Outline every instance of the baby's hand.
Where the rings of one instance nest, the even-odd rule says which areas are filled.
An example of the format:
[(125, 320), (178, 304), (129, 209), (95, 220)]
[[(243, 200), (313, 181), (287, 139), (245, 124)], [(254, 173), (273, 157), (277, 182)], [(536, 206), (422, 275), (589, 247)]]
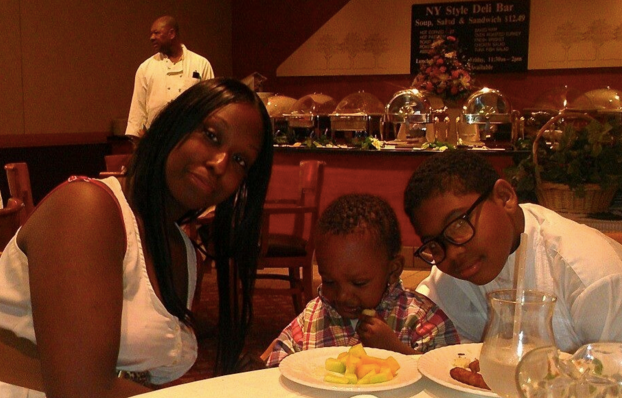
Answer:
[(381, 319), (375, 316), (375, 311), (373, 316), (363, 314), (361, 315), (357, 329), (361, 341), (365, 346), (374, 348), (389, 349), (392, 345), (389, 341), (394, 340), (399, 342), (393, 330)]

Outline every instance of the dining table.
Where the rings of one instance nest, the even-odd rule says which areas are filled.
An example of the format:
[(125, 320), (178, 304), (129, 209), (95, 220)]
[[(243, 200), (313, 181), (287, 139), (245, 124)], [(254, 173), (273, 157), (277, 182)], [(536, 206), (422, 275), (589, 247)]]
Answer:
[[(321, 398), (348, 398), (360, 395), (366, 398), (376, 397), (381, 398), (482, 398), (482, 396), (449, 388), (435, 382), (423, 376), (415, 382), (403, 387), (381, 391), (366, 392), (348, 391), (338, 391), (318, 388), (296, 383), (283, 376), (278, 367), (246, 372), (206, 379), (179, 385), (135, 396), (135, 398), (235, 398), (243, 397), (264, 398), (291, 398), (298, 397)], [(411, 356), (417, 361), (420, 356)]]

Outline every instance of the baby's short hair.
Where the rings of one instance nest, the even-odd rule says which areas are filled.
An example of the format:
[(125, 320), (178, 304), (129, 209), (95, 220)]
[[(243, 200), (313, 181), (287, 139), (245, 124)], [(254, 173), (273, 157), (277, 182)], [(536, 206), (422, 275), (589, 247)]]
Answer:
[(377, 238), (380, 244), (384, 245), (391, 259), (401, 252), (401, 235), (400, 228), (395, 211), (387, 201), (377, 196), (368, 194), (348, 194), (340, 197), (329, 204), (322, 214), (318, 222), (316, 232), (318, 236), (330, 234), (337, 235), (345, 235), (356, 233), (368, 232)]
[(406, 188), (404, 196), (404, 205), (405, 211), (412, 222), (413, 213), (421, 204), (425, 200), (435, 195), (450, 192), (459, 195), (474, 193), (482, 194), (493, 185), (501, 177), (488, 160), (481, 155), (467, 150), (448, 150), (441, 153), (430, 156), (413, 173)]

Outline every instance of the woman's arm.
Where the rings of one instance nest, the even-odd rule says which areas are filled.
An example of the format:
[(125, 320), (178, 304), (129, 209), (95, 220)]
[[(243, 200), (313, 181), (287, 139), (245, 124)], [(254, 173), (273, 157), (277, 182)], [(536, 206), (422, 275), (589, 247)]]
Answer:
[(116, 366), (119, 349), (123, 295), (123, 259), (126, 245), (123, 221), (114, 198), (102, 188), (92, 183), (74, 182), (63, 186), (50, 195), (32, 215), (20, 233), (17, 242), (28, 257), (33, 319), (45, 390), (48, 398), (97, 397), (126, 397), (148, 391), (144, 386), (116, 378)]

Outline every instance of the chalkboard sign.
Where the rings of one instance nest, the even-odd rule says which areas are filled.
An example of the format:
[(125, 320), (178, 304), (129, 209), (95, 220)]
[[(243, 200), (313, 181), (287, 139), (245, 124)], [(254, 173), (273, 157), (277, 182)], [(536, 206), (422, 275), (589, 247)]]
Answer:
[(412, 6), (411, 53), (411, 74), (417, 74), (419, 70), (419, 61), (428, 59), (427, 52), (432, 42), (439, 36), (444, 37), (451, 35), (456, 37), (465, 58), (469, 61), (472, 71), (476, 73), (513, 72), (526, 71), (528, 63), (529, 21), (529, 1), (521, 0), (501, 0), (494, 1), (460, 2), (425, 4), (416, 4)]

